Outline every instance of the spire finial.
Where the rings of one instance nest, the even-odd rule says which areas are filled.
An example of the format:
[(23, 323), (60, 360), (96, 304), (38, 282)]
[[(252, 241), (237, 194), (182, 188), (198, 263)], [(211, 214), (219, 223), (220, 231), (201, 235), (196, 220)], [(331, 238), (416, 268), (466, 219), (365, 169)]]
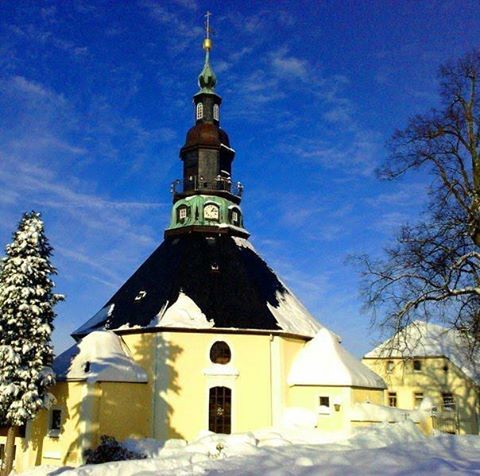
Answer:
[(212, 16), (211, 12), (207, 11), (205, 15), (206, 20), (205, 23), (205, 38), (203, 44), (203, 49), (208, 52), (209, 52), (212, 46), (212, 42), (210, 37), (211, 33), (210, 20), (211, 14)]
[(212, 14), (208, 10), (205, 15), (205, 37), (203, 43), (203, 48), (205, 51), (205, 63), (202, 71), (198, 79), (199, 81), (200, 91), (205, 92), (212, 93), (216, 84), (216, 78), (214, 73), (209, 63), (210, 51), (212, 47), (212, 42), (211, 37), (212, 30), (210, 24), (210, 18)]

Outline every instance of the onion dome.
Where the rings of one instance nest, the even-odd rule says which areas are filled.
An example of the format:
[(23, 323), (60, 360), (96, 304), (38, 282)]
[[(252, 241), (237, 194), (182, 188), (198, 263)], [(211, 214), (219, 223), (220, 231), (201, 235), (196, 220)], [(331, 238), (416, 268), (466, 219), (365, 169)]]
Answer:
[[(198, 84), (200, 88), (200, 92), (205, 93), (213, 93), (217, 80), (214, 72), (210, 65), (209, 60), (209, 50), (211, 46), (205, 48), (206, 39), (204, 42), (204, 49), (206, 49), (205, 63), (203, 68), (198, 78)], [(208, 45), (211, 45), (211, 41), (209, 41)]]
[(205, 51), (205, 61), (204, 66), (198, 78), (198, 84), (200, 88), (200, 93), (214, 93), (214, 89), (216, 84), (216, 77), (210, 65), (209, 60), (210, 51), (212, 47), (212, 41), (210, 37), (211, 30), (210, 28), (209, 13), (207, 13), (206, 30), (206, 36), (203, 42), (203, 48)]

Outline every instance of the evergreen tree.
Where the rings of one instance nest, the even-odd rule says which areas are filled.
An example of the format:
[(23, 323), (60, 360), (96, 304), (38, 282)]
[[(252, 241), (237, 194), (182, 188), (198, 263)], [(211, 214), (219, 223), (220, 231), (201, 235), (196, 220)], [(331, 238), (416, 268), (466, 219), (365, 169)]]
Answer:
[(6, 247), (6, 254), (0, 270), (0, 423), (8, 428), (7, 436), (6, 455), (2, 474), (9, 474), (13, 461), (14, 440), (18, 427), (33, 419), (40, 409), (48, 407), (52, 398), (46, 389), (55, 383), (52, 369), (53, 351), (50, 339), (53, 320), (55, 316), (54, 305), (64, 297), (53, 293), (54, 283), (50, 277), (57, 272), (50, 262), (52, 250), (44, 233), (44, 226), (39, 213), (32, 212), (24, 214), (14, 235), (12, 243)]

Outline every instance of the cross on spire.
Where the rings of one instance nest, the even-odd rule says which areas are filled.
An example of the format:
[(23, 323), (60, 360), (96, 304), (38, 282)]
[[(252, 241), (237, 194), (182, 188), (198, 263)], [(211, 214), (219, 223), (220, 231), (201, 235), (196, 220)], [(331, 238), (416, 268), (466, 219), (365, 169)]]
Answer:
[(205, 24), (206, 38), (209, 39), (210, 39), (210, 35), (211, 31), (210, 22), (211, 12), (207, 11), (205, 15), (204, 15), (206, 19)]

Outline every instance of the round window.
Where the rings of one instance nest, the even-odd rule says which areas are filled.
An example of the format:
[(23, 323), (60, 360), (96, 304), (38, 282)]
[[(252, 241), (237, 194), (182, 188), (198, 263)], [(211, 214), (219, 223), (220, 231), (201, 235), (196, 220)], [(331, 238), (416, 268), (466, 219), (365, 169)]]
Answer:
[(226, 342), (222, 341), (216, 341), (212, 346), (210, 352), (210, 360), (214, 363), (223, 365), (229, 363), (231, 359), (231, 353), (230, 348)]

